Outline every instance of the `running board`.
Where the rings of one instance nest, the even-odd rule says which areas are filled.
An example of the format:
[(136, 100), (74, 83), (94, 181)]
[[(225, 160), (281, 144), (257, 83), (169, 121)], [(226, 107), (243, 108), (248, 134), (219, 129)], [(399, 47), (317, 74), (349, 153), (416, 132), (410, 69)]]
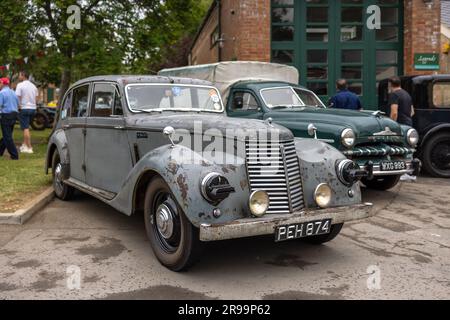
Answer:
[(64, 181), (64, 183), (75, 188), (80, 190), (97, 198), (100, 198), (100, 200), (107, 200), (109, 201), (115, 198), (117, 194), (90, 186), (78, 180), (73, 178), (69, 178), (69, 179)]

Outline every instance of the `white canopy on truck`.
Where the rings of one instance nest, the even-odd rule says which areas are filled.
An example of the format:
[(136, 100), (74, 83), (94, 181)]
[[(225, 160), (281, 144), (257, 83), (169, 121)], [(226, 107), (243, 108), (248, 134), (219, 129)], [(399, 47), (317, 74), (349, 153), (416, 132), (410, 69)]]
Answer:
[(298, 84), (299, 80), (299, 71), (294, 67), (280, 64), (259, 62), (239, 61), (230, 61), (211, 64), (192, 66), (161, 70), (157, 75), (166, 76), (192, 78), (213, 82), (216, 87), (220, 90), (223, 100), (226, 101), (230, 87), (240, 81), (281, 81)]

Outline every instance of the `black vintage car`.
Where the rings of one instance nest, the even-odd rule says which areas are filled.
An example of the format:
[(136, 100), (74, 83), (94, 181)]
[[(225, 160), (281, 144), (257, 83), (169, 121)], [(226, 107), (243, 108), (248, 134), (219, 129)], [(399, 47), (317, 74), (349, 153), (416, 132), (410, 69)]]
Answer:
[[(419, 132), (421, 139), (418, 148), (418, 156), (422, 159), (424, 167), (429, 174), (438, 177), (450, 178), (450, 75), (427, 75), (425, 76), (405, 76), (401, 77), (402, 83), (402, 87), (411, 94), (416, 113), (414, 117), (414, 127)], [(388, 103), (389, 90), (388, 80), (382, 80), (379, 86), (379, 109), (388, 114), (390, 111)]]

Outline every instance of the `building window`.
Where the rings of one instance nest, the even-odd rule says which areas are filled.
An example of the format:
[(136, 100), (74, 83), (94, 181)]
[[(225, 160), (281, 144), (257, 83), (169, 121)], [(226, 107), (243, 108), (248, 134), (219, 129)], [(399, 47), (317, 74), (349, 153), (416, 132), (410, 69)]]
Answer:
[(218, 25), (211, 34), (210, 39), (211, 48), (215, 46), (219, 42), (220, 38)]
[[(336, 93), (335, 83), (337, 79), (345, 77), (348, 81), (350, 90), (361, 96), (365, 109), (376, 109), (378, 104), (377, 89), (378, 81), (403, 73), (403, 14), (404, 10), (403, 1), (397, 0), (276, 0), (271, 0), (272, 29), (271, 61), (295, 66), (300, 72), (300, 84), (314, 91), (325, 102)], [(381, 29), (377, 30), (369, 28), (367, 23), (369, 16), (367, 9), (374, 4), (381, 8)]]

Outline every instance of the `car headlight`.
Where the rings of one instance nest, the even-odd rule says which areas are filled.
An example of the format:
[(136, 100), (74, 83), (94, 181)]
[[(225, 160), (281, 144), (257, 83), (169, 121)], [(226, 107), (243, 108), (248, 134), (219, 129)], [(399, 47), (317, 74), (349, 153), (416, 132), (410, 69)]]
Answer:
[(262, 216), (266, 213), (269, 208), (270, 203), (270, 199), (268, 194), (266, 191), (258, 190), (260, 191), (255, 191), (250, 195), (249, 204), (250, 210), (253, 215), (257, 217), (261, 217)]
[(411, 145), (409, 146), (415, 147), (418, 145), (419, 141), (419, 133), (414, 129), (412, 128), (408, 130), (407, 135), (407, 142)]
[(358, 164), (357, 164), (351, 160), (346, 159), (338, 162), (336, 168), (337, 175), (340, 181), (345, 185), (350, 187), (354, 184), (357, 179), (356, 179), (349, 173), (353, 170), (358, 170), (359, 168)]
[(354, 146), (356, 141), (356, 136), (353, 130), (348, 128), (344, 130), (341, 135), (341, 141), (344, 146), (348, 148), (350, 148)]
[(218, 173), (210, 173), (203, 178), (201, 182), (200, 189), (203, 197), (209, 202), (215, 204), (219, 203), (228, 197), (231, 193), (235, 192), (235, 188), (230, 186), (229, 182), (225, 177)]
[(314, 193), (314, 198), (316, 202), (317, 205), (321, 208), (327, 208), (331, 202), (332, 195), (332, 191), (330, 186), (325, 183), (321, 183), (316, 189)]

